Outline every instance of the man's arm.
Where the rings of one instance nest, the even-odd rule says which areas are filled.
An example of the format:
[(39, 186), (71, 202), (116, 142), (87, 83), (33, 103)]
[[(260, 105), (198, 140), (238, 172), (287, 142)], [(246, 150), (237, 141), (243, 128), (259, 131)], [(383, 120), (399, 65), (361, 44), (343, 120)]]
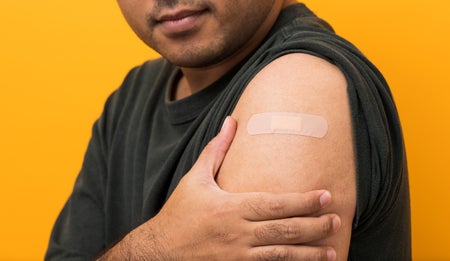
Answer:
[[(352, 224), (356, 203), (355, 167), (352, 138), (352, 131), (346, 81), (342, 73), (333, 65), (319, 58), (305, 54), (289, 54), (275, 60), (256, 75), (242, 95), (232, 115), (238, 122), (237, 133), (218, 175), (218, 183), (224, 190), (232, 192), (264, 191), (273, 192), (303, 192), (315, 189), (327, 189), (333, 194), (333, 200), (330, 207), (320, 213), (337, 213), (341, 218), (342, 226), (339, 232), (331, 237), (313, 242), (312, 245), (326, 245), (334, 247), (337, 253), (337, 260), (347, 260)], [(249, 133), (247, 126), (252, 115), (267, 112), (283, 112), (308, 114), (322, 117), (326, 119), (328, 130), (323, 138), (294, 134), (266, 134), (254, 135)], [(308, 231), (307, 227), (298, 226), (287, 219), (283, 229), (293, 232), (291, 236), (298, 236), (297, 231)], [(294, 129), (300, 127), (293, 125)]]
[(235, 133), (236, 124), (230, 117), (224, 125), (220, 134), (208, 144), (192, 169), (183, 178), (160, 212), (156, 216), (133, 231), (98, 260), (319, 260), (335, 260), (335, 251), (330, 247), (293, 246), (315, 240), (328, 237), (338, 231), (340, 220), (335, 214), (322, 215), (315, 218), (299, 218), (292, 224), (307, 228), (295, 237), (291, 237), (296, 232), (279, 229), (285, 222), (285, 218), (296, 216), (310, 216), (322, 210), (331, 200), (329, 192), (320, 190), (303, 193), (273, 194), (269, 193), (231, 193), (221, 190), (217, 185), (214, 178), (231, 143)]

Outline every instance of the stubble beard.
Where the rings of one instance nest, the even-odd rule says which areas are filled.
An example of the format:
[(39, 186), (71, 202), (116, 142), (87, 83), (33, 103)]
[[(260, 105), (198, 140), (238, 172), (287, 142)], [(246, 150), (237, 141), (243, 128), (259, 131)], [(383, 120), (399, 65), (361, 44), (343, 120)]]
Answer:
[(200, 44), (192, 44), (186, 43), (180, 48), (176, 48), (166, 49), (158, 47), (158, 43), (154, 43), (155, 47), (153, 47), (156, 51), (160, 53), (163, 57), (173, 64), (181, 67), (194, 68), (203, 68), (215, 65), (220, 63), (224, 60), (233, 55), (239, 48), (228, 44), (222, 39), (216, 39), (213, 41)]

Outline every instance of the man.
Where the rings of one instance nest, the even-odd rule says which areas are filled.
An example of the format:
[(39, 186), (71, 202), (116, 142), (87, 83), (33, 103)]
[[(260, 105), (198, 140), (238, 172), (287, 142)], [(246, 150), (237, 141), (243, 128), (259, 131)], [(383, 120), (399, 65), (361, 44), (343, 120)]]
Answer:
[(100, 260), (391, 260), (410, 260), (410, 229), (408, 183), (402, 136), (393, 100), (383, 77), (356, 48), (335, 34), (327, 23), (318, 18), (303, 5), (291, 0), (240, 0), (232, 1), (210, 0), (198, 1), (118, 0), (123, 13), (132, 28), (143, 41), (161, 54), (163, 58), (148, 62), (130, 72), (123, 84), (107, 101), (104, 112), (95, 125), (83, 166), (71, 195), (55, 224), (46, 256), (47, 260), (82, 260), (96, 258)]

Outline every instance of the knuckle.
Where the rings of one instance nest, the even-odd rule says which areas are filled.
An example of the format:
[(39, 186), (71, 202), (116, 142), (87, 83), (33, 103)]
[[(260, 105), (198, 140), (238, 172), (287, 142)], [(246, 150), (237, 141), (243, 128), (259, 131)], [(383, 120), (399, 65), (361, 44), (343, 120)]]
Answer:
[(255, 229), (255, 237), (261, 241), (267, 241), (269, 240), (274, 242), (279, 243), (291, 242), (299, 238), (301, 233), (300, 234), (301, 229), (298, 227), (293, 225), (286, 222), (280, 222), (267, 224), (260, 226)]
[(333, 229), (332, 217), (327, 216), (323, 222), (322, 221), (321, 231), (323, 235), (327, 235), (331, 233)]
[(268, 224), (262, 225), (256, 228), (254, 233), (256, 238), (260, 241), (264, 242), (275, 240), (280, 238), (282, 233), (280, 231), (280, 225), (278, 224), (270, 223), (272, 224)]
[(283, 202), (276, 198), (271, 198), (269, 194), (261, 193), (251, 199), (244, 202), (246, 208), (252, 212), (255, 216), (259, 218), (276, 217), (282, 217), (286, 211), (286, 206)]
[(239, 241), (241, 238), (239, 234), (230, 232), (225, 230), (218, 230), (220, 231), (215, 231), (211, 236), (216, 240), (224, 244), (229, 245), (234, 244), (234, 243)]
[(244, 201), (245, 208), (246, 208), (250, 211), (257, 217), (261, 217), (265, 216), (264, 214), (264, 210), (262, 206), (263, 205), (262, 202), (255, 200)]
[(302, 231), (301, 227), (299, 225), (289, 224), (291, 223), (288, 223), (281, 225), (280, 228), (282, 235), (283, 239), (284, 239), (288, 242), (293, 242), (291, 241), (297, 240), (301, 237)]
[(275, 261), (282, 260), (286, 261), (293, 260), (293, 256), (291, 252), (288, 248), (280, 247), (274, 247), (270, 249), (260, 253), (256, 258), (255, 261)]
[(286, 211), (286, 204), (283, 202), (278, 198), (269, 198), (262, 195), (261, 195), (260, 199), (260, 203), (263, 208), (264, 214), (272, 216), (280, 217), (283, 216)]
[(267, 206), (267, 210), (272, 214), (276, 216), (284, 215), (282, 214), (285, 212), (286, 206), (281, 202), (277, 200), (266, 201)]
[(328, 259), (327, 253), (324, 249), (320, 249), (320, 250), (315, 252), (315, 254), (313, 254), (313, 259), (310, 260), (321, 261), (327, 261)]
[(311, 251), (309, 251), (303, 255), (299, 258), (296, 260), (309, 261), (326, 261), (328, 260), (326, 252), (320, 248), (318, 248)]
[(316, 197), (312, 196), (306, 198), (305, 206), (307, 207), (307, 210), (311, 213), (316, 211), (320, 209), (320, 203), (317, 199)]
[(283, 228), (283, 236), (285, 239), (290, 241), (298, 238), (299, 234), (299, 230), (295, 228), (291, 225), (284, 225)]

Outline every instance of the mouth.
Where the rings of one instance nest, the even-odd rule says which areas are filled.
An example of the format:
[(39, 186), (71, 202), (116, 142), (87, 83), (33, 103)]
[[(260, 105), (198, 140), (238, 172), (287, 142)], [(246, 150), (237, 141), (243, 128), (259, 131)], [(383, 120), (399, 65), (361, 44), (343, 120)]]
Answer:
[(163, 14), (156, 19), (156, 24), (158, 24), (168, 22), (174, 22), (182, 20), (188, 18), (192, 16), (198, 16), (205, 12), (206, 12), (206, 8), (201, 10), (181, 10), (173, 12), (168, 12)]
[(154, 20), (154, 25), (160, 29), (167, 37), (177, 37), (184, 36), (198, 29), (204, 20), (203, 18), (206, 14), (208, 10), (206, 7), (202, 9), (184, 9), (172, 10), (164, 12)]

